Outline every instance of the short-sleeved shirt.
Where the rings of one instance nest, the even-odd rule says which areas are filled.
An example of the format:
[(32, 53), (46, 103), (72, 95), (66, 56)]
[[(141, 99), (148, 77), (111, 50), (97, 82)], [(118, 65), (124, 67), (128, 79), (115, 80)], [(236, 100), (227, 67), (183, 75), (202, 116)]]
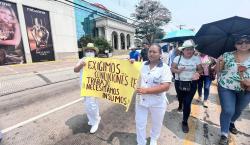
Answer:
[[(158, 65), (151, 69), (150, 68), (149, 63), (147, 60), (145, 63), (144, 61), (141, 71), (141, 87), (146, 88), (148, 88), (156, 86), (161, 84), (162, 83), (171, 82), (172, 80), (172, 74), (170, 69), (168, 65), (167, 65), (161, 61), (160, 62)], [(159, 99), (159, 101), (163, 99), (166, 100), (166, 92), (161, 92), (163, 93), (151, 94), (145, 94), (141, 95), (142, 99), (146, 99), (151, 97), (152, 98)]]
[(140, 56), (139, 52), (136, 51), (132, 51), (129, 53), (130, 59), (135, 59), (137, 62), (139, 60), (139, 56)]
[(141, 50), (141, 56), (143, 60), (144, 61), (148, 61), (148, 48), (145, 48)]
[[(225, 63), (224, 65), (224, 69), (220, 72), (219, 83), (222, 87), (232, 90), (241, 91), (242, 89), (240, 86), (240, 76), (238, 72), (238, 67), (234, 56), (234, 52), (227, 52), (223, 54), (223, 58)], [(245, 79), (249, 79), (250, 77), (250, 57), (239, 65), (244, 66), (248, 69), (244, 72), (243, 71), (243, 76)]]
[[(173, 62), (176, 64), (178, 64), (178, 69), (185, 67), (185, 69), (178, 75), (176, 72), (175, 74), (175, 78), (176, 80), (185, 81), (192, 81), (193, 76), (196, 71), (197, 67), (197, 65), (201, 64), (201, 61), (199, 57), (193, 55), (192, 57), (188, 59), (183, 57), (184, 56), (177, 56), (175, 57)], [(180, 62), (179, 59), (179, 57), (180, 58)], [(179, 64), (178, 63), (179, 60)]]

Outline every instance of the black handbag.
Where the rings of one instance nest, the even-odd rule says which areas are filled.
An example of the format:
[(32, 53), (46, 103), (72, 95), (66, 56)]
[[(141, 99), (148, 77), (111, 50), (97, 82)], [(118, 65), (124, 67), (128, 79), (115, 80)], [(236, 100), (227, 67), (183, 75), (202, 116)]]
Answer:
[(191, 90), (191, 82), (189, 81), (179, 81), (179, 88), (178, 86), (179, 90), (188, 92), (189, 91)]
[(212, 81), (216, 79), (216, 71), (213, 69), (212, 68), (209, 72), (209, 77)]
[(214, 67), (216, 64), (215, 60), (210, 58), (211, 62), (211, 64), (209, 64), (209, 76), (211, 80), (215, 80), (216, 78), (216, 71)]

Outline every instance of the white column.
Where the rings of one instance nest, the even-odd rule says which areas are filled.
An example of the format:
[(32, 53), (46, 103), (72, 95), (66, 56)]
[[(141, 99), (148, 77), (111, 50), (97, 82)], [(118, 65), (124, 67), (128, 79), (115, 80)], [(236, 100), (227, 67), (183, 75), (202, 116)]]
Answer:
[(96, 28), (98, 29), (98, 37), (103, 37), (102, 31), (101, 27)]
[(107, 27), (104, 27), (105, 37), (105, 38), (110, 44), (111, 45), (113, 46), (112, 41), (113, 41), (112, 34), (112, 30)]
[(121, 50), (121, 41), (120, 32), (117, 32), (118, 36), (117, 39), (118, 37), (118, 50)]
[(125, 50), (127, 50), (127, 35), (128, 34), (124, 33), (125, 37), (124, 35), (125, 46)]
[(130, 34), (130, 45), (133, 46), (134, 46), (134, 34)]
[(104, 37), (107, 41), (108, 39), (108, 28), (106, 27), (104, 27), (104, 34), (105, 32)]

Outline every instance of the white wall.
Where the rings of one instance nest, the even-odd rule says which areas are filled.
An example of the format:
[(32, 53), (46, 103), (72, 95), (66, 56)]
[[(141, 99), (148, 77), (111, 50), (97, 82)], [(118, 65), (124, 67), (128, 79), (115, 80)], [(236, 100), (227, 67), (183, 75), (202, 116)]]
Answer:
[[(59, 53), (78, 52), (77, 42), (76, 31), (75, 19), (74, 8), (60, 3), (48, 0), (6, 0), (8, 1), (16, 3), (17, 5), (19, 20), (21, 28), (22, 38), (27, 61), (31, 62), (30, 50), (29, 47), (26, 29), (23, 11), (23, 7), (22, 6), (24, 5), (44, 10), (49, 11), (51, 28), (52, 34), (53, 44), (56, 57), (56, 59), (58, 58), (57, 54)], [(62, 1), (64, 0), (59, 0)]]

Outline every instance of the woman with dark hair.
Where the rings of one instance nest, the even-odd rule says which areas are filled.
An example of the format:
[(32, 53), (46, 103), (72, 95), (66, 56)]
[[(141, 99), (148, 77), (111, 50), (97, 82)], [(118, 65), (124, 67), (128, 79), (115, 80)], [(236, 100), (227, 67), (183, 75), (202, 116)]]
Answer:
[(238, 130), (236, 128), (234, 123), (240, 116), (243, 109), (246, 108), (250, 101), (250, 88), (249, 84), (250, 78), (250, 36), (242, 35), (243, 36), (237, 36), (234, 46), (235, 44), (236, 51), (224, 53), (219, 59), (219, 63), (218, 67), (220, 74), (219, 72), (218, 88), (218, 92), (220, 100), (221, 108), (220, 120), (221, 130), (221, 137), (219, 143), (221, 145), (228, 145), (228, 133), (229, 131), (234, 134), (237, 134)]
[(171, 69), (174, 74), (175, 72), (175, 87), (177, 94), (179, 103), (179, 107), (178, 110), (182, 109), (182, 105), (183, 107), (183, 112), (182, 129), (184, 133), (188, 133), (189, 131), (188, 123), (188, 119), (190, 115), (191, 109), (191, 104), (194, 96), (197, 89), (197, 81), (200, 77), (200, 73), (202, 73), (202, 69), (201, 62), (199, 57), (194, 55), (195, 52), (194, 49), (196, 46), (192, 40), (186, 40), (181, 47), (177, 48), (181, 51), (181, 54), (174, 59)]
[(212, 58), (207, 55), (200, 53), (199, 55), (201, 60), (201, 64), (203, 69), (203, 71), (201, 75), (199, 80), (198, 81), (198, 92), (200, 102), (202, 99), (202, 90), (204, 87), (204, 95), (203, 106), (207, 108), (208, 107), (208, 103), (207, 102), (210, 91), (210, 87), (212, 82), (215, 78), (215, 73), (216, 61)]
[(146, 130), (148, 114), (149, 113), (151, 114), (152, 124), (150, 145), (157, 145), (157, 141), (160, 135), (162, 125), (167, 105), (166, 91), (168, 91), (171, 83), (172, 77), (171, 71), (167, 64), (163, 63), (161, 59), (162, 51), (160, 45), (154, 44), (149, 47), (148, 53), (148, 59), (150, 60), (144, 62), (142, 66), (141, 73), (140, 86), (137, 90), (135, 115), (136, 125), (137, 141), (138, 145), (146, 145), (147, 142), (146, 137)]

